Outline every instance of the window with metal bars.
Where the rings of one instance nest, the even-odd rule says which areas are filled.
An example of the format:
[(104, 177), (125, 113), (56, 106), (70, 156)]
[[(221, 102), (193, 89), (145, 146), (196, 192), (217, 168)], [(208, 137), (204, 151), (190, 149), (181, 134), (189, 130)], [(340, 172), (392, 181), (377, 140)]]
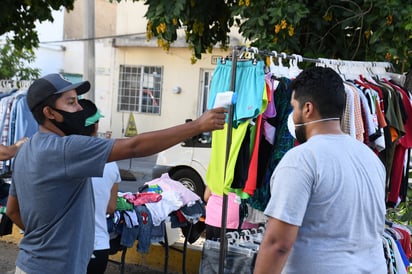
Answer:
[(162, 89), (163, 71), (163, 67), (138, 65), (134, 66), (128, 65), (120, 65), (119, 76), (118, 102), (117, 107), (117, 111), (126, 111), (146, 113), (160, 114), (160, 108)]

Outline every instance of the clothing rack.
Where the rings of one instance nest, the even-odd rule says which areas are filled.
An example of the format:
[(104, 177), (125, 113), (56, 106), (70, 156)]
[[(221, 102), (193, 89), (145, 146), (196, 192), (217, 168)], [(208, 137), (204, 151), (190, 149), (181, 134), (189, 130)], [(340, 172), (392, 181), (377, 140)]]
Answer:
[(14, 89), (28, 89), (32, 82), (31, 80), (0, 80), (0, 91), (3, 92), (7, 92)]
[[(294, 60), (297, 62), (305, 62), (316, 63), (317, 66), (330, 67), (336, 70), (340, 73), (340, 67), (347, 66), (372, 69), (373, 68), (377, 68), (381, 71), (386, 71), (386, 69), (390, 69), (390, 71), (394, 71), (392, 63), (386, 62), (355, 61), (347, 60), (332, 59), (320, 58), (310, 58), (295, 54), (287, 54), (283, 52), (279, 53), (275, 51), (265, 50), (260, 50), (255, 47), (237, 46), (233, 48), (231, 56), (225, 60), (231, 59), (232, 62), (231, 67), (231, 75), (230, 90), (234, 93), (236, 92), (236, 88), (235, 84), (236, 80), (236, 68), (238, 59), (246, 59), (255, 60), (255, 55), (268, 56), (278, 58), (279, 62), (283, 60)], [(227, 248), (226, 224), (227, 220), (228, 194), (223, 193), (222, 213), (220, 237), (219, 265), (218, 272), (219, 274), (223, 274)], [(229, 159), (232, 137), (232, 124), (234, 108), (233, 104), (230, 104), (228, 112), (228, 127), (226, 139), (225, 162), (223, 183), (225, 182), (227, 165)]]
[[(299, 62), (305, 62), (316, 63), (322, 66), (339, 66), (372, 67), (377, 67), (388, 68), (394, 70), (392, 63), (388, 62), (364, 61), (357, 61), (336, 59), (322, 58), (312, 58), (304, 57), (300, 55), (296, 54), (287, 54), (283, 52), (278, 53), (277, 51), (261, 50), (255, 47), (250, 47), (240, 46), (242, 47), (237, 47), (233, 50), (234, 56), (235, 51), (240, 52), (240, 56), (242, 57), (243, 53), (247, 52), (252, 54), (252, 59), (254, 54), (265, 56), (269, 56), (282, 59), (289, 60), (295, 60)], [(232, 58), (233, 61), (233, 55)]]

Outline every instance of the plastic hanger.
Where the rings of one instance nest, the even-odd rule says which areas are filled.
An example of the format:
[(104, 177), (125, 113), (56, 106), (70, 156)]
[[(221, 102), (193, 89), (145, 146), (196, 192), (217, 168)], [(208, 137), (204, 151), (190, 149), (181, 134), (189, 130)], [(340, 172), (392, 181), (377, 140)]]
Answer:
[(287, 53), (281, 52), (279, 57), (278, 58), (278, 69), (279, 77), (288, 77), (289, 75), (289, 68), (283, 65), (283, 59), (286, 59), (287, 55), (285, 54)]
[(293, 54), (291, 56), (295, 58), (291, 58), (289, 62), (289, 78), (293, 79), (297, 77), (300, 73), (303, 70), (299, 68), (298, 63), (303, 61), (303, 57), (301, 55)]

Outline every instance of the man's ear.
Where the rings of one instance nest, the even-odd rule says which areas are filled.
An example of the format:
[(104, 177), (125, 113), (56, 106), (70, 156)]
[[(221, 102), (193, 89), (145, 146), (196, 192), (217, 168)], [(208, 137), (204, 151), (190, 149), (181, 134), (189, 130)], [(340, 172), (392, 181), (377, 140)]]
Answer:
[(43, 106), (43, 114), (47, 119), (51, 120), (56, 119), (55, 115), (55, 111), (50, 107), (49, 106), (45, 106), (44, 108)]
[(314, 111), (314, 106), (312, 102), (308, 101), (309, 102), (305, 102), (302, 109), (302, 115), (309, 119), (309, 117), (310, 119), (312, 115), (313, 117)]

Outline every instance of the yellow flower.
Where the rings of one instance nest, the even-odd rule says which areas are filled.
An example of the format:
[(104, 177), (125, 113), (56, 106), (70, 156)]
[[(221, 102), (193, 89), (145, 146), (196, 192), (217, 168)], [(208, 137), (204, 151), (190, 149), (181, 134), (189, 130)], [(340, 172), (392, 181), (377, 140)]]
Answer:
[(287, 21), (284, 19), (282, 19), (281, 22), (281, 29), (286, 29), (287, 27)]
[(294, 29), (293, 25), (289, 25), (288, 30), (288, 32), (289, 36), (293, 36), (294, 34)]
[(197, 58), (193, 55), (191, 57), (191, 64), (195, 64), (197, 62)]
[(366, 39), (368, 40), (370, 37), (372, 33), (371, 30), (366, 30), (364, 33)]
[(199, 35), (200, 36), (202, 36), (204, 32), (204, 24), (196, 20), (193, 24), (193, 32)]
[(158, 46), (162, 48), (164, 50), (168, 51), (170, 48), (170, 43), (165, 40), (161, 38), (158, 38), (157, 42)]
[(328, 22), (330, 22), (331, 21), (333, 17), (331, 12), (327, 12), (329, 13), (326, 13), (323, 17), (324, 20)]
[(147, 41), (151, 40), (153, 36), (152, 27), (152, 22), (149, 20), (146, 27), (146, 37)]
[(385, 59), (388, 60), (392, 59), (391, 58), (391, 55), (388, 51), (385, 55)]
[(240, 0), (238, 4), (240, 6), (241, 6), (245, 5), (244, 0)]
[(250, 6), (250, 0), (246, 0), (245, 2), (245, 6)]
[(393, 20), (393, 16), (391, 15), (390, 14), (387, 18), (386, 24), (389, 26), (392, 24)]
[(179, 21), (175, 18), (173, 18), (172, 21), (173, 25), (175, 25), (176, 26), (178, 22)]
[(157, 41), (157, 43), (159, 47), (163, 47), (163, 40), (160, 38), (158, 38)]
[(275, 27), (275, 32), (276, 34), (280, 32), (281, 26), (278, 24), (276, 24)]
[(166, 29), (166, 24), (163, 22), (162, 24), (161, 22), (157, 28), (158, 33), (164, 33)]

